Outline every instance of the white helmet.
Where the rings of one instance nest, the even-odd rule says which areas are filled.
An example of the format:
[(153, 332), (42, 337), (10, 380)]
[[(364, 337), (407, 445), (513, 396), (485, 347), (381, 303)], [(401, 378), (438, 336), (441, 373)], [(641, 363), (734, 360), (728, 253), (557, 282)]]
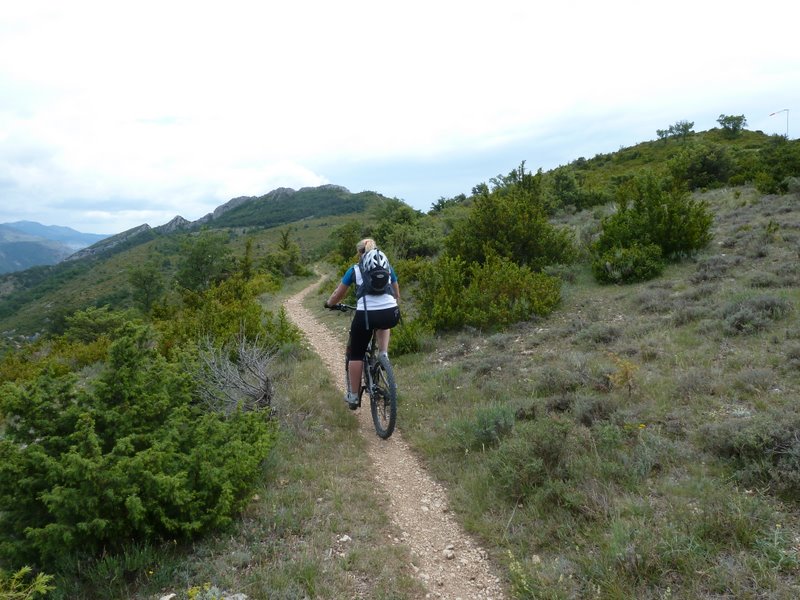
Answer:
[(390, 269), (387, 257), (379, 249), (373, 249), (366, 253), (362, 260), (363, 260), (363, 264), (366, 270), (371, 270), (375, 268)]

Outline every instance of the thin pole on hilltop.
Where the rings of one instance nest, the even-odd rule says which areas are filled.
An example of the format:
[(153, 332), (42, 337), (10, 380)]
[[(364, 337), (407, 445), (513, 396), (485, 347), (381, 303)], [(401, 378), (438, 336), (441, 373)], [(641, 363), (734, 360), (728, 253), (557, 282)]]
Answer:
[(789, 136), (789, 110), (790, 109), (786, 108), (772, 113), (768, 116), (772, 116), (785, 112), (786, 114), (786, 138), (788, 142)]

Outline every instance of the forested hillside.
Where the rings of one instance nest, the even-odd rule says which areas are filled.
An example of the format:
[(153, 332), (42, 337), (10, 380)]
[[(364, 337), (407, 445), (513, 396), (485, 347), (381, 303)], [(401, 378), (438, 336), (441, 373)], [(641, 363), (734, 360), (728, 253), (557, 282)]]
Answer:
[(133, 304), (129, 270), (135, 270), (142, 262), (159, 263), (159, 274), (167, 280), (173, 276), (180, 255), (191, 238), (201, 231), (220, 230), (231, 252), (241, 252), (247, 239), (252, 240), (253, 260), (263, 260), (278, 248), (279, 224), (290, 228), (301, 247), (306, 262), (324, 255), (328, 242), (328, 229), (352, 214), (364, 215), (367, 222), (371, 218), (365, 214), (388, 200), (378, 194), (367, 192), (353, 194), (338, 186), (322, 186), (297, 191), (284, 189), (259, 197), (235, 199), (231, 208), (226, 206), (196, 223), (187, 222), (176, 228), (152, 227), (145, 225), (111, 236), (76, 254), (71, 260), (48, 266), (41, 266), (0, 276), (0, 331), (13, 331), (19, 334), (31, 335), (46, 330), (72, 311), (90, 306), (129, 307)]
[[(146, 232), (82, 260), (5, 276), (0, 283), (0, 329), (5, 331), (0, 383), (0, 590), (50, 587), (51, 598), (148, 598), (169, 588), (184, 598), (212, 598), (221, 588), (266, 597), (353, 597), (359, 584), (380, 597), (415, 597), (419, 589), (398, 574), (410, 571), (401, 549), (385, 550), (385, 514), (356, 458), (347, 411), (279, 306), (282, 297), (312, 281), (312, 268), (331, 276), (309, 306), (334, 325), (321, 304), (353, 257), (356, 241), (370, 234), (389, 255), (402, 283), (404, 321), (393, 333), (391, 350), (401, 391), (398, 428), (448, 491), (455, 516), (482, 543), (513, 598), (797, 597), (800, 574), (800, 187), (800, 142), (748, 131), (721, 116), (721, 129), (696, 134), (685, 121), (657, 133), (660, 139), (542, 172), (520, 165), (453, 198), (438, 198), (427, 213), (372, 193), (350, 194), (335, 185), (238, 201), (197, 229)], [(341, 539), (343, 522), (362, 537), (349, 548)], [(341, 451), (346, 465), (324, 462)]]

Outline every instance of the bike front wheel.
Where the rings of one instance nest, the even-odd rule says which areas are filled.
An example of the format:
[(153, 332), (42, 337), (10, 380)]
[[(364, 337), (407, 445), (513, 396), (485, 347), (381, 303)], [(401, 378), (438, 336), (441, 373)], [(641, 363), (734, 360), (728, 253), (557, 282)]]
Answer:
[(381, 355), (372, 368), (372, 386), (370, 390), (370, 403), (373, 420), (377, 435), (383, 439), (390, 438), (395, 428), (397, 413), (397, 392), (393, 370), (387, 355)]

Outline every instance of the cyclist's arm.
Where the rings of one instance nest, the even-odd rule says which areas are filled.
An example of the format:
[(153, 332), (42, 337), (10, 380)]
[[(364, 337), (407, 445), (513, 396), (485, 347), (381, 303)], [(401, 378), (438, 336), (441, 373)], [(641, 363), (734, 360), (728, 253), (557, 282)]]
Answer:
[(393, 294), (398, 303), (400, 300), (400, 290), (399, 285), (398, 278), (393, 268), (390, 266), (391, 276), (391, 283), (393, 291)]
[(340, 283), (325, 303), (325, 307), (331, 307), (340, 302), (346, 295), (350, 286), (355, 282), (355, 277), (354, 266), (351, 266), (345, 273)]
[(330, 296), (326, 303), (325, 302), (326, 306), (333, 306), (337, 304), (344, 298), (348, 291), (349, 287), (341, 282)]

